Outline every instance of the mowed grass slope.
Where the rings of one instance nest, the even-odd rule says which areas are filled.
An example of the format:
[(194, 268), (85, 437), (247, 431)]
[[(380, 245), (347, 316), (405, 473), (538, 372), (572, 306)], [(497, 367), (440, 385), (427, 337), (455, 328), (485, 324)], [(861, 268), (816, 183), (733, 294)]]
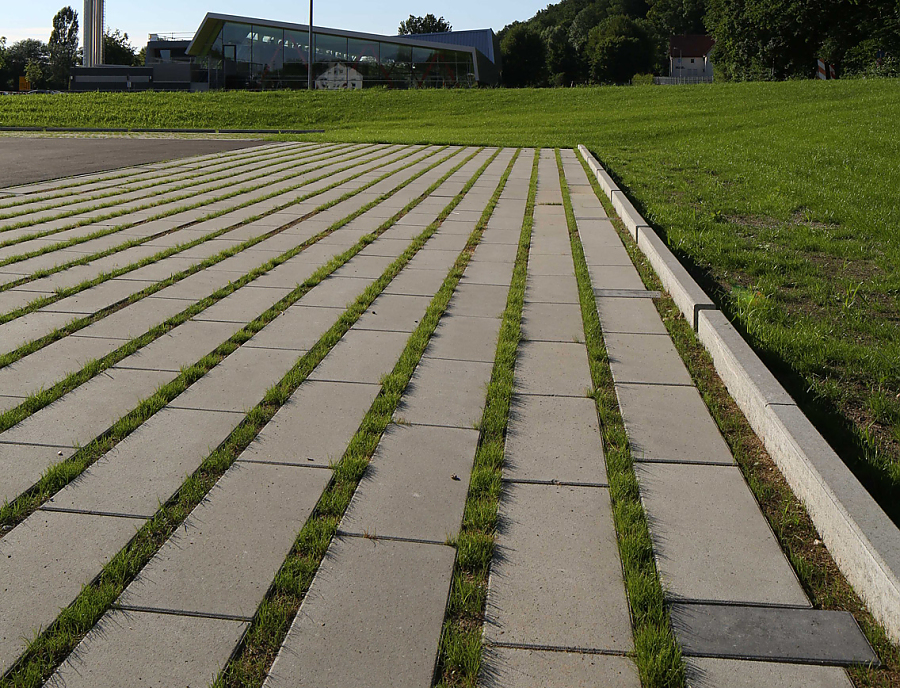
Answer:
[(894, 518), (900, 520), (895, 490), (900, 486), (900, 133), (900, 81), (871, 81), (723, 84), (683, 87), (325, 93), (85, 94), (1, 98), (0, 126), (31, 125), (91, 127), (323, 128), (320, 140), (561, 147), (584, 143), (596, 154), (731, 317)]

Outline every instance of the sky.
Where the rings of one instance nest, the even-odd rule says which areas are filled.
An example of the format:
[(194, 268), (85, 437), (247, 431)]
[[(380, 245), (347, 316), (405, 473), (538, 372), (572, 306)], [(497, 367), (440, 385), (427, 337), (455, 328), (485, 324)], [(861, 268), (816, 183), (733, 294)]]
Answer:
[[(314, 25), (388, 35), (396, 34), (399, 23), (411, 14), (419, 16), (429, 13), (445, 17), (456, 30), (492, 28), (497, 32), (512, 21), (528, 19), (548, 4), (549, 0), (429, 0), (425, 2), (413, 0), (316, 0), (314, 7)], [(171, 34), (181, 33), (193, 35), (207, 11), (300, 23), (308, 21), (309, 4), (304, 1), (269, 0), (263, 7), (249, 0), (106, 0), (107, 28), (128, 33), (132, 44), (138, 49), (146, 44), (148, 33)], [(9, 44), (25, 38), (49, 39), (53, 16), (66, 4), (66, 0), (0, 0), (0, 36), (5, 36)], [(79, 16), (80, 24), (83, 11), (83, 0), (68, 0)]]

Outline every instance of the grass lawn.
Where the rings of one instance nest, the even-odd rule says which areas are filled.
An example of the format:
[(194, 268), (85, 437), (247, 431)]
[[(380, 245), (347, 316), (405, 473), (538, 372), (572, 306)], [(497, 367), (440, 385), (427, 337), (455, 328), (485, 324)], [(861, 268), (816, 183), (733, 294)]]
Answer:
[(900, 502), (892, 497), (900, 483), (900, 134), (900, 81), (870, 81), (725, 84), (679, 87), (330, 93), (86, 94), (0, 98), (0, 126), (322, 128), (321, 140), (559, 147), (587, 144), (743, 332), (892, 516), (900, 522)]

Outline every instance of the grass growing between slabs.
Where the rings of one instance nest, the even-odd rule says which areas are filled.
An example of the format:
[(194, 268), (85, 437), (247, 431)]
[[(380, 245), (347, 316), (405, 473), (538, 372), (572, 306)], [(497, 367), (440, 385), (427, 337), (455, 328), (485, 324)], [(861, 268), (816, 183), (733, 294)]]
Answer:
[(637, 206), (741, 330), (837, 450), (896, 521), (900, 516), (896, 493), (900, 485), (900, 233), (900, 205), (895, 201), (900, 182), (900, 141), (895, 132), (900, 115), (900, 79), (717, 84), (688, 87), (442, 90), (397, 92), (374, 90), (347, 93), (265, 92), (87, 94), (2, 99), (0, 119), (11, 125), (142, 127), (236, 127), (324, 128), (327, 134), (305, 138), (322, 141), (432, 143), (571, 148), (582, 142), (596, 154)]
[(505, 437), (514, 382), (514, 372), (520, 336), (520, 330), (536, 198), (539, 151), (535, 152), (524, 219), (505, 310), (502, 319), (492, 373), (479, 430), (480, 434), (468, 491), (461, 530), (454, 543), (457, 553), (439, 652), (437, 668), (438, 685), (448, 688), (475, 688), (481, 667), (483, 625), (490, 567), (494, 552), (505, 447)]
[[(126, 587), (207, 494), (259, 432), (381, 293), (425, 244), (497, 155), (498, 150), (484, 164), (430, 226), (417, 236), (403, 254), (343, 312), (333, 327), (304, 355), (284, 378), (267, 392), (262, 402), (252, 409), (229, 436), (184, 483), (179, 490), (108, 564), (94, 581), (85, 587), (73, 604), (63, 610), (54, 623), (33, 641), (16, 666), (0, 682), (0, 688), (36, 688), (43, 683), (112, 605)], [(464, 250), (398, 363), (397, 368), (412, 374), (480, 236), (474, 233), (469, 246)], [(326, 510), (343, 501), (345, 509), (353, 492), (344, 481), (345, 476), (360, 476), (365, 466), (352, 459), (335, 466), (333, 483), (317, 507)], [(312, 522), (302, 531), (298, 542), (309, 541), (316, 552), (315, 543), (322, 544), (320, 560), (331, 537), (323, 541), (323, 533), (336, 528), (337, 518), (326, 516), (324, 522)], [(363, 241), (317, 271), (305, 284), (318, 283), (359, 251), (368, 241)], [(423, 199), (477, 155), (477, 150), (434, 184), (418, 200)], [(384, 397), (399, 398), (406, 383), (399, 390), (389, 385), (392, 380), (401, 381), (392, 375), (385, 380), (384, 389), (376, 404)], [(410, 204), (381, 226), (384, 231), (411, 209)], [(264, 606), (256, 616), (269, 621), (273, 613)], [(373, 452), (380, 434), (367, 438)], [(242, 331), (244, 342), (252, 335)], [(384, 423), (385, 427), (392, 413), (392, 408)], [(282, 568), (279, 579), (286, 573)]]
[[(17, 525), (55, 493), (83, 472), (89, 466), (232, 352), (333, 272), (346, 263), (425, 199), (430, 193), (476, 155), (476, 151), (435, 182), (428, 191), (386, 220), (379, 229), (363, 238), (354, 246), (332, 259), (292, 292), (284, 297), (211, 353), (190, 367), (120, 420), (109, 430), (70, 458), (50, 468), (30, 490), (11, 502), (0, 506), (0, 528), (9, 529)], [(32, 414), (164, 334), (270, 269), (268, 264), (248, 273), (243, 277), (143, 335), (99, 361), (94, 361), (48, 390), (39, 392), (14, 409), (0, 415), (0, 429), (5, 430)], [(274, 260), (281, 264), (319, 240), (339, 229), (384, 199), (379, 198), (339, 221), (323, 232)], [(445, 158), (395, 189), (391, 195), (446, 160)]]
[(642, 505), (629, 442), (619, 407), (592, 286), (579, 235), (560, 155), (557, 150), (557, 162), (575, 266), (589, 363), (603, 439), (614, 519), (632, 621), (635, 648), (634, 657), (644, 688), (681, 688), (685, 683), (685, 671), (680, 649), (673, 633), (655, 560), (646, 515)]
[[(301, 531), (265, 600), (258, 610), (239, 650), (215, 684), (219, 688), (256, 688), (262, 684), (284, 639), (359, 483), (443, 314), (446, 309), (491, 216), (519, 153), (510, 162), (483, 214), (467, 243), (407, 344), (392, 372), (383, 379), (381, 390), (340, 461), (335, 465), (332, 481), (320, 499), (312, 515)], [(438, 221), (425, 232), (433, 234), (439, 226)]]
[(854, 616), (883, 663), (879, 669), (855, 667), (849, 670), (855, 688), (897, 688), (900, 684), (900, 649), (890, 641), (884, 631), (852, 589), (821, 540), (804, 506), (794, 494), (719, 377), (712, 360), (670, 296), (666, 293), (651, 266), (615, 213), (584, 161), (580, 159), (589, 180), (616, 228), (646, 287), (663, 293), (663, 297), (654, 301), (661, 318), (705, 403), (729, 447), (781, 546), (816, 609), (850, 611)]

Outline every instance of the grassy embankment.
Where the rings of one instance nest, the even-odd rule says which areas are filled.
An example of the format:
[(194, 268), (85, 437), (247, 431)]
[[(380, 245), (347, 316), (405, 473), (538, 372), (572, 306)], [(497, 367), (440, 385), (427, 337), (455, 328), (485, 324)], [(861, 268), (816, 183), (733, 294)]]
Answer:
[(748, 338), (895, 520), (900, 520), (900, 504), (892, 497), (900, 484), (900, 188), (900, 138), (895, 134), (900, 115), (900, 81), (715, 85), (677, 88), (600, 88), (565, 90), (527, 90), (322, 93), (94, 94), (8, 98), (0, 100), (0, 125), (147, 127), (201, 127), (324, 128), (320, 140), (570, 147), (582, 142), (595, 152)]

